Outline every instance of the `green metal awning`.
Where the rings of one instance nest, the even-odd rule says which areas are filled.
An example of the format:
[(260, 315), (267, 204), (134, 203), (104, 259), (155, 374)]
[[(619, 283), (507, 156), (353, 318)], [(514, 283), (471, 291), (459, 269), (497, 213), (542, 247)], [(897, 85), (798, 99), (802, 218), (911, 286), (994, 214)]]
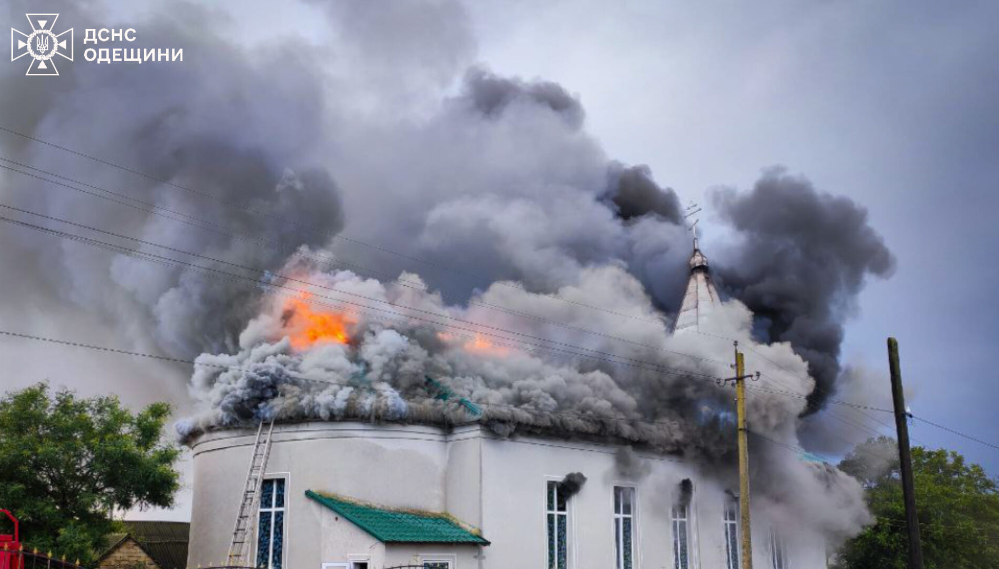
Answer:
[(444, 513), (420, 512), (382, 508), (335, 495), (307, 490), (306, 496), (344, 517), (383, 543), (432, 543), (489, 545), (490, 542), (475, 532), (464, 527), (452, 517)]

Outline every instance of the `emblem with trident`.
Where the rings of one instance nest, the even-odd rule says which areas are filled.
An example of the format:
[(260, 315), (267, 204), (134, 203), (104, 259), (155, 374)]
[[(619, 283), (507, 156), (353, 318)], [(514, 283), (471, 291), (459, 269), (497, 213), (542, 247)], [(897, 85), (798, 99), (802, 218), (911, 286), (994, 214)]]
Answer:
[(48, 50), (49, 44), (49, 36), (40, 35), (36, 37), (36, 51), (41, 54), (43, 54)]

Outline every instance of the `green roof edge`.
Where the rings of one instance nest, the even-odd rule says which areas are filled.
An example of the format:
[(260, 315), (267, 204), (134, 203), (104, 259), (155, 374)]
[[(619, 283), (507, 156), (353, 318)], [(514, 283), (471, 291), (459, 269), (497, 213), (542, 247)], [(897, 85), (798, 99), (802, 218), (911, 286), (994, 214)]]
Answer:
[(470, 539), (461, 541), (410, 541), (395, 539), (380, 533), (366, 524), (361, 523), (342, 507), (342, 503), (351, 503), (347, 500), (323, 495), (308, 488), (304, 494), (309, 498), (334, 511), (348, 520), (383, 543), (425, 543), (490, 545), (489, 541), (464, 527), (445, 515), (426, 515), (404, 510), (395, 510), (361, 502), (353, 502), (353, 506), (389, 513), (402, 513), (412, 516), (429, 520), (444, 520), (469, 536)]

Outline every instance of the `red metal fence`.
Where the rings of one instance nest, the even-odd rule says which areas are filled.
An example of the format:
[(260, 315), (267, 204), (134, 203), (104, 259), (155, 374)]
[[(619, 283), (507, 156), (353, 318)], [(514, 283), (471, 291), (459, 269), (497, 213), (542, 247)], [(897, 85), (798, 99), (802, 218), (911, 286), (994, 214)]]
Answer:
[(13, 523), (14, 534), (0, 534), (0, 569), (82, 569), (76, 562), (67, 562), (65, 558), (57, 559), (48, 554), (36, 551), (25, 551), (24, 545), (19, 541), (19, 522), (8, 510), (0, 510)]

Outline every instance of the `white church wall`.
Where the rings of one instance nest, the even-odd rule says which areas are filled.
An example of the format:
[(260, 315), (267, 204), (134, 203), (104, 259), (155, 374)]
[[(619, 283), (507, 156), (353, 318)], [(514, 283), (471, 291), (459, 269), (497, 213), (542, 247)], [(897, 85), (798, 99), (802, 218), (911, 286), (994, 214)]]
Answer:
[[(692, 480), (690, 569), (722, 569), (726, 567), (723, 513), (725, 490), (708, 482), (683, 461), (658, 455), (634, 453), (624, 469), (618, 463), (619, 446), (524, 437), (501, 439), (477, 425), (456, 428), (450, 434), (436, 427), (347, 423), (277, 424), (267, 472), (286, 479), (286, 536), (284, 568), (313, 569), (370, 551), (371, 569), (408, 563), (422, 555), (453, 554), (457, 569), (541, 568), (546, 566), (546, 480), (558, 481), (571, 472), (582, 472), (588, 479), (582, 490), (569, 501), (569, 569), (606, 569), (614, 567), (614, 486), (635, 487), (635, 569), (674, 569), (670, 512), (683, 478)], [(219, 564), (226, 555), (255, 432), (233, 430), (204, 434), (194, 445), (194, 496), (189, 566)], [(386, 506), (447, 512), (480, 530), (493, 545), (484, 547), (481, 565), (474, 546), (385, 545), (305, 496), (307, 489), (332, 492)], [(795, 536), (790, 558), (793, 569), (825, 568), (824, 544)], [(765, 569), (773, 568), (768, 546), (769, 532), (766, 520), (754, 512), (754, 564)]]
[[(569, 567), (575, 569), (604, 569), (615, 566), (614, 517), (614, 486), (634, 487), (637, 506), (635, 512), (635, 568), (673, 567), (669, 511), (673, 491), (682, 479), (692, 475), (682, 463), (661, 457), (643, 459), (639, 469), (632, 473), (622, 472), (616, 465), (616, 447), (583, 443), (568, 443), (521, 438), (510, 440), (489, 439), (484, 443), (483, 462), (484, 513), (483, 534), (497, 545), (486, 550), (487, 567), (535, 566), (544, 567), (547, 562), (545, 496), (547, 480), (558, 481), (571, 472), (582, 472), (588, 479), (580, 493), (572, 497), (569, 504)], [(696, 540), (690, 543), (694, 554), (698, 545)]]
[(479, 426), (456, 428), (449, 438), (446, 478), (445, 505), (446, 511), (460, 520), (475, 527), (482, 527), (481, 504), (481, 487), (482, 479), (481, 456), (481, 439)]
[[(288, 566), (293, 567), (321, 568), (325, 564), (335, 564), (344, 563), (349, 564), (355, 561), (367, 561), (370, 567), (383, 567), (386, 562), (386, 546), (369, 534), (341, 516), (315, 501), (309, 500), (307, 506), (307, 512), (310, 523), (319, 530), (316, 542), (303, 541), (290, 544), (301, 550), (297, 558), (301, 560), (302, 565)], [(318, 555), (310, 561), (309, 557), (314, 552)], [(308, 547), (309, 543), (315, 543), (319, 547)]]
[[(331, 491), (361, 500), (398, 507), (437, 511), (445, 510), (444, 481), (447, 455), (446, 438), (441, 430), (434, 427), (331, 422), (275, 425), (271, 452), (267, 467), (267, 476), (286, 476), (286, 527), (285, 567), (292, 569), (320, 569), (318, 545), (322, 539), (321, 529), (314, 517), (302, 515), (314, 503), (304, 495), (306, 490)], [(193, 444), (194, 461), (192, 525), (189, 559), (191, 566), (217, 564), (225, 559), (256, 433), (245, 430), (229, 430), (205, 434)]]
[[(452, 569), (477, 569), (479, 561), (477, 557), (479, 550), (478, 546), (472, 545), (402, 544), (387, 544), (386, 549), (384, 567), (393, 567), (403, 565), (419, 565), (425, 562), (442, 561), (450, 561)], [(375, 565), (372, 567), (382, 567), (382, 565)]]

